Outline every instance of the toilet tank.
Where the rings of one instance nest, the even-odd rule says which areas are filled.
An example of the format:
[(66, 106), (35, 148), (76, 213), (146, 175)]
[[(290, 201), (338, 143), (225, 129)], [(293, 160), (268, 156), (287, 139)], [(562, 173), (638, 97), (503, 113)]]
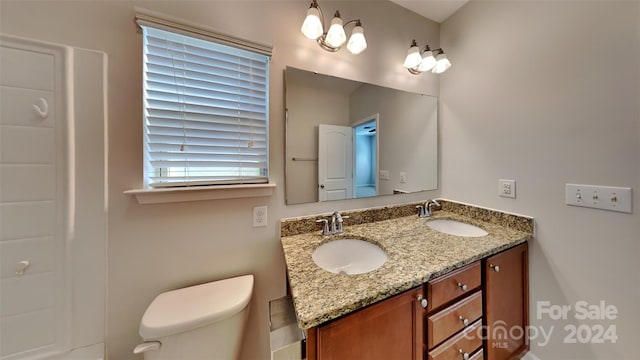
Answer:
[(236, 359), (242, 342), (242, 337), (247, 320), (254, 279), (252, 274), (221, 280), (162, 293), (155, 298), (146, 311), (141, 322), (139, 332), (145, 342), (137, 346), (133, 353), (145, 353), (145, 360), (168, 359)]

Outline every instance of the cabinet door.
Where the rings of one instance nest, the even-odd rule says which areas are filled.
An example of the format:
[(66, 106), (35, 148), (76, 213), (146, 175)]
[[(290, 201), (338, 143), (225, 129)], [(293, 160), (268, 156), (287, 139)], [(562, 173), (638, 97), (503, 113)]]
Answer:
[(486, 340), (485, 349), (485, 357), (490, 360), (497, 360), (518, 358), (528, 350), (529, 344), (527, 333), (527, 327), (529, 323), (528, 314), (528, 247), (526, 243), (488, 258), (484, 260), (485, 292)]
[(375, 304), (317, 328), (317, 360), (344, 360), (348, 359), (387, 360), (422, 360), (424, 355), (424, 310), (420, 304), (419, 297), (425, 297), (422, 286)]

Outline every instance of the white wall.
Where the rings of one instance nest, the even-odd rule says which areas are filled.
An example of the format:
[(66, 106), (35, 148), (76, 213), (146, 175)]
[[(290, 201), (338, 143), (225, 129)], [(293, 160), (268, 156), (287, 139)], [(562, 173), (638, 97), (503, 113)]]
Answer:
[[(549, 345), (540, 346), (533, 339), (532, 350), (541, 359), (636, 359), (640, 331), (636, 323), (640, 313), (640, 140), (640, 2), (501, 2), (472, 1), (441, 25), (441, 44), (446, 50), (454, 66), (441, 79), (442, 193), (444, 197), (534, 216), (536, 221), (536, 240), (531, 244), (530, 281), (531, 325), (554, 331)], [(567, 322), (537, 319), (536, 302), (544, 300), (556, 305), (572, 305), (581, 300), (597, 305), (601, 300), (618, 308), (619, 318), (612, 321), (583, 321), (587, 325), (615, 325), (619, 338), (616, 344), (564, 344), (565, 325), (580, 324), (571, 312)], [(564, 206), (564, 183), (579, 183), (633, 187), (635, 209), (633, 215)], [(499, 198), (496, 193), (499, 178), (516, 179), (517, 199)]]
[[(437, 196), (438, 192), (285, 207), (284, 200), (284, 114), (283, 71), (286, 65), (410, 91), (437, 95), (440, 80), (433, 75), (411, 76), (401, 65), (411, 38), (437, 47), (439, 38), (439, 25), (385, 1), (320, 2), (329, 14), (339, 8), (344, 19), (361, 18), (370, 47), (359, 56), (353, 56), (344, 50), (331, 54), (323, 51), (312, 41), (303, 37), (299, 29), (308, 5), (305, 1), (153, 1), (134, 3), (126, 1), (1, 1), (0, 6), (0, 30), (6, 33), (103, 51), (109, 56), (108, 193), (108, 269), (107, 348), (111, 359), (130, 359), (132, 349), (140, 340), (137, 333), (140, 318), (149, 303), (160, 292), (188, 285), (251, 272), (256, 276), (252, 312), (243, 350), (243, 359), (268, 359), (268, 332), (267, 301), (285, 294), (284, 262), (278, 237), (277, 219), (341, 209), (358, 208), (411, 201)], [(271, 67), (270, 160), (272, 180), (279, 184), (273, 197), (263, 198), (152, 205), (138, 205), (133, 198), (123, 195), (123, 191), (142, 186), (141, 81), (141, 38), (133, 25), (134, 4), (211, 27), (220, 31), (275, 46)], [(251, 228), (252, 206), (268, 205), (269, 227)]]

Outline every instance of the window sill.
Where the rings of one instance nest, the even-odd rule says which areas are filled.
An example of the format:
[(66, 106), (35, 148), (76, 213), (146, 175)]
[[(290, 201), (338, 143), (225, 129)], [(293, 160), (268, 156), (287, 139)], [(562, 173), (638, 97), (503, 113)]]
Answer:
[(129, 195), (135, 195), (139, 204), (151, 204), (180, 202), (224, 199), (228, 199), (271, 196), (276, 185), (275, 183), (269, 183), (265, 184), (220, 185), (216, 186), (205, 186), (191, 187), (169, 188), (145, 189), (134, 189), (125, 191), (124, 194)]

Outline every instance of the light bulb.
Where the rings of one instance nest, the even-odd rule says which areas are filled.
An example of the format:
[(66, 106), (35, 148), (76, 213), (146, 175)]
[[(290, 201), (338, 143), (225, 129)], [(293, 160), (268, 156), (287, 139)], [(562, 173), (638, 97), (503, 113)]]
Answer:
[(420, 54), (420, 50), (414, 40), (412, 43), (411, 47), (408, 49), (406, 57), (403, 65), (404, 67), (409, 69), (417, 67), (421, 62), (422, 58)]
[(353, 30), (350, 38), (347, 45), (347, 49), (353, 54), (359, 54), (367, 48), (367, 43), (363, 33), (363, 29), (359, 22), (356, 25)]
[(323, 33), (323, 26), (320, 20), (320, 14), (318, 8), (311, 6), (307, 12), (307, 16), (304, 21), (301, 28), (302, 33), (308, 38), (314, 40), (320, 37)]
[(418, 67), (418, 71), (423, 72), (431, 70), (436, 64), (436, 60), (434, 56), (433, 57), (433, 52), (427, 47), (422, 55), (422, 58), (421, 62)]
[(436, 56), (436, 64), (434, 68), (432, 69), (432, 73), (439, 74), (443, 73), (451, 67), (451, 63), (448, 59), (446, 55), (447, 54), (441, 53)]
[(332, 19), (330, 27), (326, 36), (325, 41), (328, 45), (334, 48), (338, 48), (343, 45), (346, 40), (346, 35), (343, 27), (343, 23), (340, 17), (338, 12), (336, 12), (336, 16)]

